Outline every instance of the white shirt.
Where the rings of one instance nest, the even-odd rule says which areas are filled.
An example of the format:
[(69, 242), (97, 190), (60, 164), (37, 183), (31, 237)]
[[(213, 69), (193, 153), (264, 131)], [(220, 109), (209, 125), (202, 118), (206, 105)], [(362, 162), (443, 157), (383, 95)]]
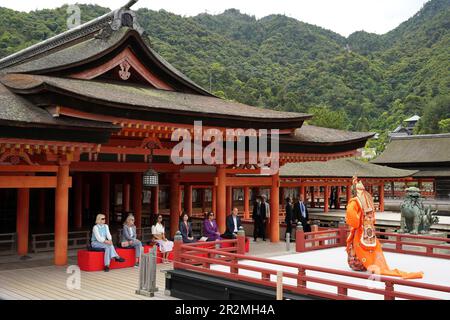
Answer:
[(129, 234), (132, 239), (133, 236), (133, 227), (128, 227), (129, 229)]
[(153, 235), (157, 235), (164, 234), (165, 233), (165, 229), (163, 225), (159, 223), (155, 224), (157, 225), (152, 226), (152, 233)]
[(233, 216), (232, 218), (233, 218), (234, 227), (234, 231), (235, 233), (238, 232), (237, 225), (237, 218)]
[(108, 225), (104, 225), (106, 229), (106, 238), (100, 235), (98, 228), (98, 227), (97, 223), (93, 228), (93, 232), (95, 237), (97, 241), (102, 243), (106, 241), (104, 240), (112, 240), (112, 236), (111, 236)]

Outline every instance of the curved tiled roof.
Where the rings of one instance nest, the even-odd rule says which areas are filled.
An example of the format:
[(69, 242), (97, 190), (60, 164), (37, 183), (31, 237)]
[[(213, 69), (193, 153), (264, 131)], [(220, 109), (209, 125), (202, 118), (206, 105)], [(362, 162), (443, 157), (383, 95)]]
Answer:
[(374, 133), (360, 132), (354, 132), (348, 131), (314, 126), (312, 125), (305, 124), (300, 128), (296, 129), (293, 135), (288, 138), (282, 138), (286, 141), (320, 144), (341, 143), (352, 142), (360, 140), (365, 140), (374, 136)]
[(186, 112), (207, 115), (240, 117), (252, 119), (277, 120), (287, 120), (289, 119), (302, 121), (310, 116), (306, 114), (286, 112), (282, 112), (254, 107), (239, 103), (213, 97), (154, 89), (142, 86), (117, 84), (88, 80), (82, 80), (23, 74), (8, 74), (0, 78), (1, 82), (8, 87), (19, 92), (24, 91), (42, 91), (56, 89), (95, 100), (141, 108), (145, 110), (152, 109), (166, 110), (169, 112)]
[(10, 92), (6, 87), (0, 84), (0, 123), (7, 123), (11, 125), (33, 127), (45, 125), (51, 127), (69, 127), (73, 128), (77, 127), (81, 129), (83, 128), (112, 129), (118, 129), (119, 127), (109, 123), (64, 117), (53, 117), (44, 109), (35, 106), (23, 98)]
[(403, 137), (392, 137), (391, 142), (387, 145), (385, 151), (371, 162), (381, 164), (401, 164), (438, 163), (450, 163), (450, 134), (435, 134), (433, 135), (415, 135)]
[(280, 168), (280, 176), (285, 177), (341, 177), (350, 178), (355, 175), (361, 178), (402, 178), (411, 176), (417, 172), (416, 170), (409, 170), (397, 169), (369, 163), (354, 159), (347, 159), (340, 159), (323, 162), (317, 161), (313, 162), (291, 163), (286, 164)]

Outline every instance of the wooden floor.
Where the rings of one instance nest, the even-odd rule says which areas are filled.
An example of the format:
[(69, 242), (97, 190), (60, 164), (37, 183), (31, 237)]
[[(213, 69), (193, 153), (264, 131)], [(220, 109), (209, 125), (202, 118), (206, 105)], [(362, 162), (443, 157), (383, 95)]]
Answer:
[(174, 299), (169, 296), (164, 295), (165, 281), (165, 275), (161, 270), (172, 269), (171, 265), (158, 265), (157, 276), (157, 284), (159, 291), (151, 298), (135, 294), (138, 284), (138, 268), (128, 268), (112, 270), (108, 273), (104, 272), (81, 272), (81, 286), (80, 290), (72, 290), (68, 289), (66, 283), (70, 275), (66, 271), (67, 267), (46, 266), (21, 269), (0, 271), (0, 299), (29, 300), (146, 300), (151, 299), (155, 300), (170, 299)]
[[(68, 290), (66, 283), (71, 274), (66, 273), (67, 267), (54, 267), (52, 253), (31, 255), (31, 259), (22, 261), (16, 256), (0, 257), (0, 299), (29, 300), (122, 300), (151, 299), (158, 300), (175, 298), (164, 295), (165, 285), (165, 275), (164, 270), (172, 269), (172, 264), (157, 264), (157, 286), (160, 290), (151, 298), (135, 294), (138, 284), (138, 268), (132, 268), (116, 269), (109, 272), (81, 272), (81, 290)], [(277, 243), (264, 242), (260, 239), (256, 243), (252, 240), (250, 246), (251, 250), (249, 254), (264, 257), (293, 253), (295, 249), (295, 245), (291, 243), (291, 250), (287, 252), (285, 243), (281, 242)], [(69, 257), (69, 265), (76, 265), (76, 257), (71, 253)]]

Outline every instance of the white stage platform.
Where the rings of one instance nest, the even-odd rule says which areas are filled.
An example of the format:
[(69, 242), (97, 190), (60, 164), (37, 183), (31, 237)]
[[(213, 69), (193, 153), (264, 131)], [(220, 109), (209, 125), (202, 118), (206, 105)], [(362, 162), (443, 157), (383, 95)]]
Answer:
[[(424, 278), (415, 280), (406, 280), (446, 286), (450, 286), (450, 260), (410, 255), (385, 252), (385, 256), (390, 268), (395, 268), (405, 271), (413, 272), (420, 271), (424, 271)], [(319, 250), (303, 253), (279, 256), (270, 258), (270, 259), (307, 265), (323, 267), (347, 271), (351, 271), (347, 264), (347, 256), (344, 247)], [(312, 271), (307, 271), (306, 274), (311, 276), (368, 286), (375, 288), (384, 289), (384, 283), (380, 282), (360, 279)], [(396, 285), (394, 290), (403, 292), (450, 300), (450, 293), (438, 292), (427, 290)], [(281, 270), (287, 272), (297, 273), (297, 269), (286, 267), (281, 267), (276, 265), (257, 262), (253, 261), (244, 260), (239, 263), (275, 270)], [(349, 290), (348, 295), (354, 298), (376, 300), (385, 298), (381, 295), (352, 290)], [(336, 293), (336, 287), (314, 283), (308, 283), (306, 287), (323, 291)], [(257, 272), (245, 270), (239, 270), (240, 274), (256, 278), (260, 278), (261, 274)], [(229, 272), (229, 267), (217, 265), (212, 265), (210, 269)], [(284, 283), (295, 285), (296, 279), (284, 279)], [(271, 280), (276, 281), (275, 276), (271, 276)]]

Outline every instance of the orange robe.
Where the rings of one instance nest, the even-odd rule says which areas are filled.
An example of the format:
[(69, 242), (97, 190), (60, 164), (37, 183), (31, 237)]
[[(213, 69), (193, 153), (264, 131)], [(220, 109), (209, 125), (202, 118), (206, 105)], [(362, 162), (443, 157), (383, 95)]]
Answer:
[[(357, 198), (351, 198), (348, 204), (346, 215), (346, 222), (352, 228), (349, 236), (347, 239), (347, 252), (349, 252), (353, 246), (353, 250), (356, 256), (362, 263), (367, 270), (379, 274), (389, 276), (401, 277), (404, 279), (415, 279), (423, 277), (423, 272), (416, 272), (410, 273), (401, 271), (397, 269), (389, 269), (384, 256), (380, 242), (376, 238), (373, 246), (368, 246), (364, 245), (362, 238), (364, 230), (363, 226), (364, 222), (364, 214), (360, 204)], [(375, 223), (375, 218), (373, 218), (373, 227)]]

